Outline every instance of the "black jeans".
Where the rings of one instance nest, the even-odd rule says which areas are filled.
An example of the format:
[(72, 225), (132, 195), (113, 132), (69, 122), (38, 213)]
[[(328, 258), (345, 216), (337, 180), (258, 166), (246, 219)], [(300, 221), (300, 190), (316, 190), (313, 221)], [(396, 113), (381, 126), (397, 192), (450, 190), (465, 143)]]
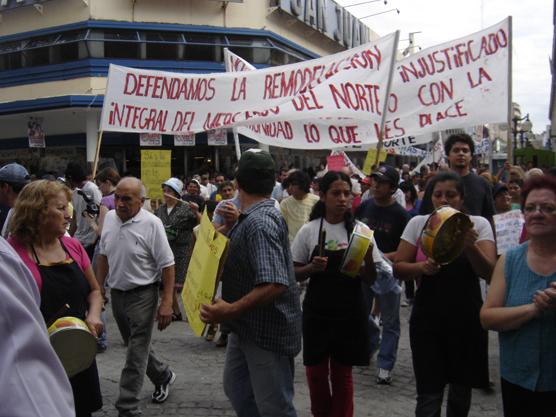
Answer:
[[(449, 384), (447, 411), (447, 417), (467, 417), (470, 408), (471, 400), (471, 388), (466, 386), (455, 384)], [(415, 413), (416, 417), (440, 417), (444, 391), (443, 389), (433, 393), (420, 393), (417, 397), (417, 404)]]
[(520, 417), (524, 416), (545, 417), (552, 417), (556, 416), (556, 391), (542, 392), (531, 391), (520, 386), (511, 383), (502, 378), (501, 380), (503, 407), (505, 417)]

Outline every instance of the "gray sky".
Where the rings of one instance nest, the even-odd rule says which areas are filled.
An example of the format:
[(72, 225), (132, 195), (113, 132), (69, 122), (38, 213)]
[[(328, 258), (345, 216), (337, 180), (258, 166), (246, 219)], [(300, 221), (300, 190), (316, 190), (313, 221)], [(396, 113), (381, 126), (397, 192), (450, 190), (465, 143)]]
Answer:
[[(535, 133), (543, 132), (549, 122), (548, 116), (550, 95), (550, 74), (549, 59), (551, 55), (553, 27), (553, 0), (536, 0), (527, 2), (520, 0), (468, 0), (464, 1), (446, 0), (388, 0), (386, 6), (383, 0), (372, 3), (347, 8), (356, 18), (396, 8), (400, 10), (399, 15), (394, 11), (364, 19), (363, 22), (380, 35), (384, 35), (400, 29), (400, 40), (407, 39), (409, 32), (422, 32), (415, 35), (416, 44), (424, 49), (435, 45), (470, 34), (499, 22), (509, 15), (513, 16), (513, 101), (521, 105), (522, 116), (529, 112)], [(335, 0), (344, 6), (363, 2), (365, 0)], [(400, 49), (407, 47), (408, 41), (400, 41)]]

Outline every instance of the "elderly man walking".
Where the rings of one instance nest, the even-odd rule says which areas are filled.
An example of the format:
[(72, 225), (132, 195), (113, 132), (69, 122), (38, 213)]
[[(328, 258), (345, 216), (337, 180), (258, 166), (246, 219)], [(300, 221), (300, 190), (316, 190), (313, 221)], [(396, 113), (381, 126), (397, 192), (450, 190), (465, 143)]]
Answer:
[[(174, 382), (176, 375), (168, 366), (157, 359), (151, 346), (151, 338), (155, 315), (158, 322), (158, 329), (162, 330), (170, 324), (172, 313), (172, 299), (175, 275), (173, 255), (167, 239), (163, 225), (159, 218), (141, 208), (145, 197), (145, 189), (140, 180), (132, 177), (125, 177), (118, 184), (114, 193), (116, 209), (107, 213), (100, 241), (97, 265), (97, 277), (103, 289), (107, 275), (111, 294), (113, 314), (127, 348), (126, 362), (121, 374), (119, 397), (116, 404), (120, 417), (139, 416), (139, 395), (142, 388), (145, 371), (148, 377), (156, 387), (151, 400), (156, 403), (163, 403), (169, 395), (169, 386)], [(163, 285), (162, 299), (159, 306), (159, 289), (161, 280)]]
[(222, 299), (201, 307), (201, 318), (206, 322), (224, 322), (232, 328), (228, 343), (224, 374), (224, 389), (238, 417), (296, 417), (296, 412), (293, 405), (294, 388), (293, 384), (294, 358), (301, 349), (301, 311), (286, 223), (269, 198), (274, 186), (274, 164), (271, 156), (265, 152), (246, 152), (241, 157), (236, 177), (239, 193), (241, 215), (228, 234), (230, 239), (228, 256), (223, 271)]

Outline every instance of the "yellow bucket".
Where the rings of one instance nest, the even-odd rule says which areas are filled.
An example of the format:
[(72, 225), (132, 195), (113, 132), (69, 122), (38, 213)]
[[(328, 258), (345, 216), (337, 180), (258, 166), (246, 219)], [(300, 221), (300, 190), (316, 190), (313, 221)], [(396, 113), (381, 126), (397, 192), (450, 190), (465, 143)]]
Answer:
[(468, 216), (461, 212), (449, 206), (442, 206), (435, 210), (428, 219), (423, 229), (421, 236), (421, 246), (423, 251), (427, 257), (431, 258), (441, 265), (449, 264), (453, 261), (462, 253), (464, 246), (463, 236), (467, 231), (472, 228), (472, 223)]

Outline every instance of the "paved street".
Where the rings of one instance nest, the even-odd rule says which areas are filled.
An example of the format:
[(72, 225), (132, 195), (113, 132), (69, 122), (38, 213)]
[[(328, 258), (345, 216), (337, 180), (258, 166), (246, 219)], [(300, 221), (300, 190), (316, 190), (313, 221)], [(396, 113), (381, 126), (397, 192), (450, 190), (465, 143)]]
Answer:
[[(163, 332), (154, 331), (154, 348), (158, 356), (169, 363), (178, 376), (168, 400), (163, 405), (151, 404), (150, 399), (153, 387), (146, 377), (142, 395), (143, 416), (152, 417), (177, 415), (186, 417), (227, 416), (235, 415), (222, 389), (222, 372), (225, 354), (224, 350), (200, 338), (195, 337), (185, 322), (175, 322)], [(379, 386), (374, 383), (376, 369), (374, 361), (368, 368), (354, 368), (355, 402), (355, 417), (369, 416), (378, 417), (413, 416), (415, 401), (415, 386), (411, 363), (407, 323), (409, 308), (402, 308), (402, 332), (398, 360), (393, 376), (395, 380), (391, 386)], [(117, 396), (119, 376), (125, 359), (125, 350), (110, 313), (108, 326), (110, 349), (97, 357), (105, 406), (102, 411), (95, 413), (95, 417), (105, 416), (112, 417), (118, 415), (113, 405)], [(487, 394), (474, 390), (470, 417), (493, 417), (502, 415), (498, 371), (497, 337), (495, 333), (490, 334), (490, 353), (491, 379), (497, 383), (495, 394)], [(296, 360), (296, 372), (295, 383), (296, 395), (295, 402), (299, 417), (310, 417), (310, 401), (300, 354)]]

